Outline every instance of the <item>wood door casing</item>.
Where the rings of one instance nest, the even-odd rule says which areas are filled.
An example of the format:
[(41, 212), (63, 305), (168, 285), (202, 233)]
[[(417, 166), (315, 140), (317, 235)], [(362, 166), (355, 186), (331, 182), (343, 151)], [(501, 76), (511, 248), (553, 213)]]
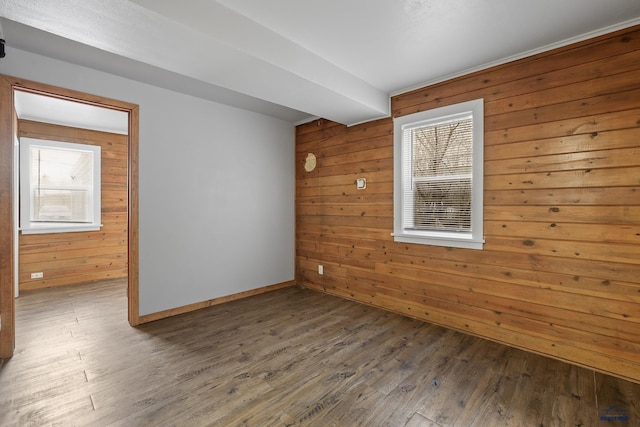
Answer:
[(13, 97), (13, 91), (16, 89), (127, 112), (129, 116), (129, 132), (127, 144), (127, 189), (128, 207), (127, 211), (128, 231), (127, 235), (128, 253), (128, 302), (129, 324), (134, 325), (139, 324), (138, 269), (138, 162), (139, 106), (126, 102), (4, 75), (0, 75), (0, 317), (2, 322), (0, 332), (0, 359), (12, 356), (15, 345), (15, 317), (14, 282), (16, 273), (13, 266), (14, 252), (13, 223), (13, 138), (16, 128)]

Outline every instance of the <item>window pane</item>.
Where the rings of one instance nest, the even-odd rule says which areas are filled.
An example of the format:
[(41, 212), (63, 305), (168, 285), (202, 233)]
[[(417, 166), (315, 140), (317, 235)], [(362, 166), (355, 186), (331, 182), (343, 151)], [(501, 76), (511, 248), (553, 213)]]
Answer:
[(471, 179), (461, 179), (463, 180), (431, 181), (416, 183), (414, 190), (414, 209), (413, 216), (415, 229), (424, 230), (438, 230), (471, 232)]
[(449, 105), (394, 118), (394, 242), (424, 244), (469, 249), (482, 249), (484, 244), (483, 225), (483, 135), (484, 102), (481, 98), (470, 101)]
[(470, 174), (472, 167), (472, 119), (468, 117), (461, 120), (452, 121), (433, 125), (414, 128), (412, 132), (413, 178)]
[(92, 203), (93, 171), (93, 152), (31, 146), (30, 151), (31, 199), (32, 198), (31, 221), (40, 222), (93, 222)]

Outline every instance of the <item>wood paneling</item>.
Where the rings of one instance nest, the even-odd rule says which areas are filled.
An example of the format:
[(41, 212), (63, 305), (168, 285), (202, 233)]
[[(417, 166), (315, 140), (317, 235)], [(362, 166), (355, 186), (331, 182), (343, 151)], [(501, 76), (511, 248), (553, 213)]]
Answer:
[[(127, 184), (128, 180), (128, 161), (127, 136), (48, 124), (24, 120), (19, 120), (19, 133), (20, 137), (56, 140), (101, 146), (102, 150), (102, 227), (99, 231), (43, 234), (19, 235), (19, 285), (21, 290), (27, 290), (74, 284), (112, 278), (120, 278), (127, 277), (128, 263), (128, 222), (127, 218), (128, 202)], [(44, 279), (30, 279), (31, 272), (44, 272)]]
[[(393, 122), (388, 118), (348, 128), (322, 119), (297, 127), (296, 262), (298, 283), (309, 287), (629, 379), (640, 383), (640, 152), (640, 28), (636, 27), (392, 97), (393, 117), (482, 97), (485, 102), (485, 248), (481, 251), (393, 243)], [(307, 152), (317, 155), (317, 169), (307, 173), (303, 166)], [(367, 188), (358, 192), (354, 182), (357, 177), (367, 178)], [(318, 275), (318, 264), (324, 265), (324, 275)]]

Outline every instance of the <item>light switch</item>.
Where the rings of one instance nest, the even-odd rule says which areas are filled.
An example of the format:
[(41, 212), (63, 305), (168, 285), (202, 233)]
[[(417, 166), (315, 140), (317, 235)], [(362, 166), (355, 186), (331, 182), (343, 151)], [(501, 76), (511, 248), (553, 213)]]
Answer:
[(361, 190), (366, 188), (366, 179), (364, 178), (357, 178), (356, 181), (356, 186), (358, 190)]

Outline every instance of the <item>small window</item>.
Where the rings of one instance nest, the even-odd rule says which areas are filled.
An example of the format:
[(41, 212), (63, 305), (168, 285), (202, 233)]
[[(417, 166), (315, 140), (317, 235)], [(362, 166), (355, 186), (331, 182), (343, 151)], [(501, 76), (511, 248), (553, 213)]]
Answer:
[(472, 101), (404, 116), (394, 119), (394, 241), (453, 247), (482, 249), (483, 242), (483, 99)]
[(20, 229), (23, 234), (50, 233), (99, 230), (101, 226), (101, 150), (99, 146), (26, 138), (20, 138)]

